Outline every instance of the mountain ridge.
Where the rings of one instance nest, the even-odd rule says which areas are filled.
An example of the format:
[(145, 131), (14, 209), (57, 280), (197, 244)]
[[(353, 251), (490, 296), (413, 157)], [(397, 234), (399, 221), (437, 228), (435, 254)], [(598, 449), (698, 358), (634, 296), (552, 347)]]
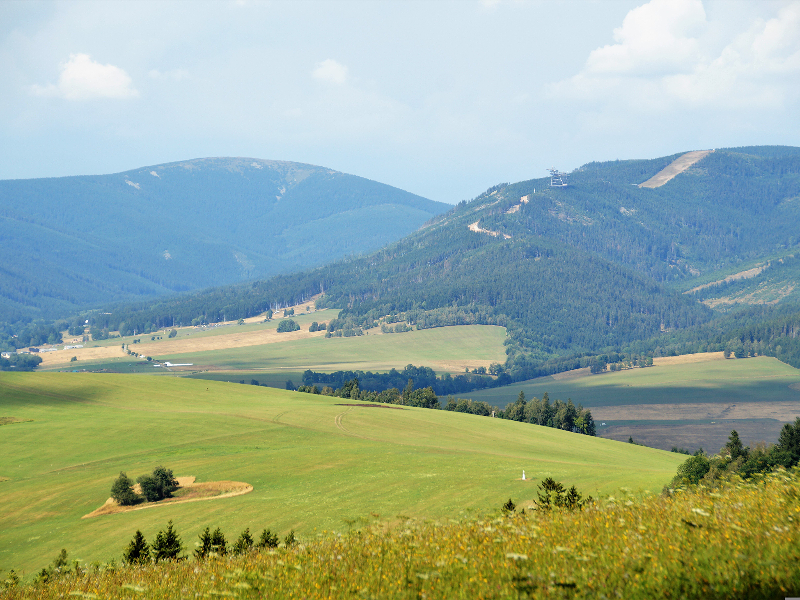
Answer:
[(0, 274), (0, 310), (23, 317), (52, 316), (109, 302), (130, 301), (231, 283), (309, 267), (350, 254), (372, 250), (409, 233), (449, 206), (389, 186), (323, 167), (288, 161), (215, 157), (152, 165), (108, 175), (0, 181), (0, 238), (10, 259)]

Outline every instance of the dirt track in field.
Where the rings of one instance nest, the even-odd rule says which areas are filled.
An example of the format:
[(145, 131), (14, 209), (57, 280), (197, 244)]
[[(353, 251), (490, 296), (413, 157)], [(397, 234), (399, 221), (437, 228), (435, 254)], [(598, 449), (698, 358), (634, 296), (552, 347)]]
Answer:
[[(195, 476), (177, 478), (179, 485), (179, 490), (185, 490), (181, 496), (162, 500), (158, 502), (148, 503), (131, 506), (120, 506), (111, 497), (98, 509), (82, 517), (83, 519), (106, 515), (145, 509), (174, 504), (226, 498), (242, 495), (253, 491), (253, 486), (243, 482), (226, 481), (195, 483)], [(139, 494), (142, 490), (137, 483), (133, 488)]]

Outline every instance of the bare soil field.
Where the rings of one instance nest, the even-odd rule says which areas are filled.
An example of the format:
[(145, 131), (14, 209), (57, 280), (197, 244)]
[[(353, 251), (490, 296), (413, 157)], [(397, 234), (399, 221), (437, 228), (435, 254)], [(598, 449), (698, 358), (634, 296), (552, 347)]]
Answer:
[[(130, 506), (121, 506), (111, 497), (99, 508), (81, 518), (90, 518), (105, 515), (146, 509), (165, 505), (225, 498), (239, 496), (253, 491), (253, 486), (243, 482), (223, 481), (196, 483), (194, 476), (178, 477), (179, 488), (172, 497), (156, 502), (151, 502)], [(137, 483), (133, 488), (137, 493), (141, 493), (141, 487)]]
[(653, 421), (675, 421), (679, 420), (724, 419), (744, 420), (755, 419), (773, 419), (784, 422), (791, 422), (800, 416), (800, 403), (793, 401), (784, 402), (752, 402), (733, 404), (709, 403), (657, 404), (644, 404), (613, 406), (602, 406), (591, 409), (595, 421), (626, 421), (630, 420)]
[(648, 180), (638, 186), (641, 188), (656, 188), (662, 186), (679, 174), (683, 172), (710, 153), (714, 152), (714, 150), (705, 150), (701, 151), (695, 151), (689, 152), (681, 156)]
[(692, 452), (696, 451), (698, 438), (706, 444), (702, 449), (711, 454), (718, 452), (727, 442), (731, 431), (735, 429), (745, 445), (752, 447), (759, 443), (766, 442), (774, 443), (785, 423), (773, 420), (721, 420), (714, 423), (705, 423), (693, 424), (688, 427), (685, 423), (667, 424), (621, 424), (598, 428), (598, 437), (627, 442), (631, 437), (636, 442), (643, 442), (648, 446), (668, 451), (674, 447), (684, 448)]

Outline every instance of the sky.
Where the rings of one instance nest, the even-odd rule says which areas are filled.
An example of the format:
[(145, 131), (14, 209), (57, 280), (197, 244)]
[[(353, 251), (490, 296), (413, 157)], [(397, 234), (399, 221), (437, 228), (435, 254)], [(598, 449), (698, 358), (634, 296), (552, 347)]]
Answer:
[(111, 173), (157, 164), (209, 156), (239, 156), (310, 163), (379, 181), (448, 204), (473, 198), (492, 185), (546, 176), (550, 166), (568, 172), (590, 161), (660, 157), (690, 150), (749, 145), (800, 145), (800, 0), (608, 0), (310, 1), (87, 1), (49, 2), (1, 0), (0, 9), (0, 180)]

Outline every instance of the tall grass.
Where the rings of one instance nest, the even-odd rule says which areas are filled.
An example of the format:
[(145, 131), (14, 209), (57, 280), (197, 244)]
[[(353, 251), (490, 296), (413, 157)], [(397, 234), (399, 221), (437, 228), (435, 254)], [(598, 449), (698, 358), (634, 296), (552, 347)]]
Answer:
[(66, 574), (46, 585), (19, 586), (5, 591), (8, 599), (61, 597), (110, 598), (268, 597), (273, 598), (642, 598), (772, 598), (796, 595), (800, 592), (800, 468), (790, 472), (778, 471), (749, 484), (736, 479), (715, 489), (678, 490), (670, 497), (652, 495), (637, 499), (624, 491), (577, 512), (555, 511), (491, 515), (433, 522), (391, 517), (392, 524), (377, 515), (344, 535), (321, 532), (296, 546), (241, 556), (136, 567), (102, 568)]

